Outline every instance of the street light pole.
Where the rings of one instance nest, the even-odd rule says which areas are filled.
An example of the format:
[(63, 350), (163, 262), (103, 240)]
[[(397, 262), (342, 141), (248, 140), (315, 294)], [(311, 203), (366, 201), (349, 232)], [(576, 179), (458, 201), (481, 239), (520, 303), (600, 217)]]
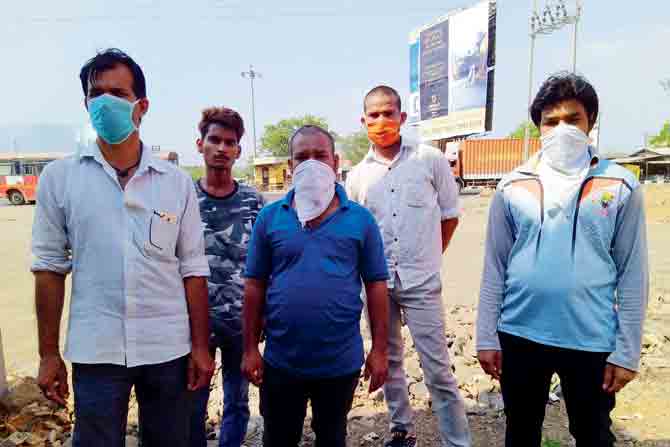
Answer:
[(576, 10), (574, 18), (573, 38), (572, 45), (572, 69), (573, 73), (576, 73), (577, 55), (577, 48), (578, 26), (581, 15), (581, 11), (582, 7), (581, 4), (581, 0), (576, 0)]
[(255, 102), (254, 79), (262, 77), (261, 73), (254, 70), (252, 65), (249, 66), (249, 71), (240, 73), (243, 78), (249, 78), (250, 82), (251, 96), (252, 124), (253, 144), (253, 156), (255, 160), (257, 151), (256, 123), (255, 110)]
[(537, 13), (537, 0), (532, 0), (531, 8), (531, 28), (530, 39), (531, 37), (530, 45), (528, 85), (527, 117), (524, 134), (523, 161), (527, 160), (529, 157), (529, 149), (530, 127), (531, 120), (530, 109), (532, 98), (533, 69), (534, 67), (534, 53), (536, 36), (534, 32), (533, 20)]
[(582, 5), (581, 0), (575, 0), (576, 9), (574, 15), (569, 15), (565, 4), (565, 0), (547, 0), (541, 13), (538, 13), (538, 0), (531, 0), (530, 31), (529, 84), (528, 106), (527, 123), (524, 134), (524, 144), (523, 157), (524, 161), (529, 158), (530, 132), (531, 119), (530, 114), (530, 107), (532, 100), (532, 88), (535, 44), (538, 35), (548, 35), (558, 30), (564, 26), (570, 24), (574, 25), (572, 44), (571, 59), (572, 71), (576, 72), (577, 46), (577, 36), (578, 24), (582, 10)]

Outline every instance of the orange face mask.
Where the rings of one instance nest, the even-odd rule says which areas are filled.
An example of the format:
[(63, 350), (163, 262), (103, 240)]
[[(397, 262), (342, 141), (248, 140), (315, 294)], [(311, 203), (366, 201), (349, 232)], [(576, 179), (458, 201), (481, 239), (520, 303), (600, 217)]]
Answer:
[(377, 147), (384, 148), (391, 146), (400, 140), (400, 122), (392, 120), (385, 119), (372, 124), (368, 124), (367, 128), (368, 130), (368, 137)]

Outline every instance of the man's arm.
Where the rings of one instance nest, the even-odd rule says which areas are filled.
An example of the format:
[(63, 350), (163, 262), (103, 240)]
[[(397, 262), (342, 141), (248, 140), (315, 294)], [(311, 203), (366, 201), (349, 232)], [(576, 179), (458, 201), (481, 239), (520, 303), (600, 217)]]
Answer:
[(369, 387), (369, 392), (373, 392), (380, 388), (385, 382), (388, 374), (388, 336), (389, 314), (389, 299), (386, 280), (365, 282), (367, 302), (372, 340), (372, 348), (366, 360), (365, 379), (371, 379)]
[(249, 381), (258, 386), (262, 385), (263, 377), (263, 360), (258, 347), (260, 340), (263, 327), (263, 315), (265, 304), (265, 298), (267, 287), (267, 281), (253, 278), (247, 278), (245, 282), (245, 290), (243, 312), (243, 338), (244, 350), (242, 364), (242, 371)]
[(189, 315), (191, 339), (192, 347), (188, 370), (188, 390), (193, 391), (209, 385), (212, 376), (215, 370), (215, 365), (210, 353), (208, 345), (209, 333), (208, 298), (207, 277), (190, 276), (183, 279)]
[(436, 154), (433, 167), (434, 177), (434, 183), (437, 193), (437, 199), (441, 214), (441, 244), (442, 252), (445, 252), (459, 223), (458, 219), (460, 212), (458, 186), (454, 178), (448, 159), (442, 154)]
[(500, 317), (508, 259), (514, 240), (512, 226), (506, 213), (506, 207), (502, 190), (498, 190), (494, 196), (489, 213), (485, 251), (484, 267), (482, 276), (478, 309), (476, 347), (480, 364), (486, 373), (499, 380), (502, 369), (502, 356), (497, 332), (498, 322)]
[(246, 277), (244, 291), (244, 301), (242, 313), (243, 323), (243, 347), (242, 372), (249, 381), (257, 386), (261, 385), (263, 378), (263, 360), (258, 347), (263, 329), (263, 321), (268, 279), (271, 273), (271, 263), (272, 255), (270, 245), (266, 241), (264, 209), (259, 214), (254, 224), (248, 246), (246, 266), (244, 276)]
[(609, 357), (603, 387), (608, 392), (617, 392), (634, 378), (639, 365), (644, 318), (648, 299), (649, 283), (648, 256), (644, 207), (642, 191), (639, 186), (632, 193), (618, 214), (612, 254), (617, 268), (618, 279), (617, 286), (617, 312), (618, 324), (615, 350)]
[(441, 221), (442, 248), (442, 252), (444, 253), (448, 247), (457, 227), (459, 223), (458, 217), (446, 219)]
[(65, 295), (65, 277), (71, 271), (72, 265), (68, 241), (65, 213), (58, 200), (63, 195), (56, 180), (65, 178), (61, 172), (52, 173), (58, 166), (54, 164), (46, 167), (41, 176), (37, 194), (32, 236), (32, 252), (34, 257), (31, 269), (35, 277), (35, 305), (37, 320), (40, 363), (37, 383), (48, 398), (62, 405), (66, 405), (68, 390), (67, 370), (59, 351), (60, 327)]
[(69, 393), (68, 389), (67, 370), (59, 352), (60, 325), (64, 303), (65, 285), (65, 275), (48, 271), (37, 271), (35, 275), (35, 303), (38, 327), (38, 337), (40, 364), (38, 378), (38, 384), (45, 394), (47, 398), (65, 406)]
[(208, 297), (207, 278), (210, 274), (208, 262), (204, 252), (204, 242), (203, 227), (195, 187), (189, 178), (182, 179), (185, 185), (187, 197), (180, 224), (176, 254), (180, 263), (179, 268), (183, 281), (189, 315), (192, 347), (188, 370), (188, 389), (192, 391), (209, 385), (215, 366), (208, 347), (209, 332), (208, 309)]

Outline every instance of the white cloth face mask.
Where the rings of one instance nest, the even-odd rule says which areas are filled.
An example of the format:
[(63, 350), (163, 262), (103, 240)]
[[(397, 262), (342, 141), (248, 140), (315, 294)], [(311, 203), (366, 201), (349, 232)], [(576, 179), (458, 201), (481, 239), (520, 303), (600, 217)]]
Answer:
[(567, 175), (576, 175), (588, 167), (588, 136), (578, 127), (562, 122), (547, 134), (541, 136), (542, 153), (549, 165), (554, 169)]
[(293, 177), (295, 206), (300, 223), (304, 227), (307, 222), (320, 216), (329, 206), (335, 194), (335, 173), (330, 166), (322, 162), (315, 160), (307, 160), (302, 162), (294, 169)]

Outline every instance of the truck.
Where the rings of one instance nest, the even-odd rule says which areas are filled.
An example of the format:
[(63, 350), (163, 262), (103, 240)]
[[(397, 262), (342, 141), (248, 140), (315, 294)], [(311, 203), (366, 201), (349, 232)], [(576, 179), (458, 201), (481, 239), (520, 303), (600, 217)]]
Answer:
[[(433, 143), (444, 152), (450, 163), (454, 177), (460, 189), (485, 186), (495, 187), (502, 177), (523, 163), (524, 139), (504, 138), (506, 139), (467, 139), (459, 141), (449, 141), (443, 140)], [(529, 141), (529, 157), (540, 151), (540, 140), (532, 137)]]

